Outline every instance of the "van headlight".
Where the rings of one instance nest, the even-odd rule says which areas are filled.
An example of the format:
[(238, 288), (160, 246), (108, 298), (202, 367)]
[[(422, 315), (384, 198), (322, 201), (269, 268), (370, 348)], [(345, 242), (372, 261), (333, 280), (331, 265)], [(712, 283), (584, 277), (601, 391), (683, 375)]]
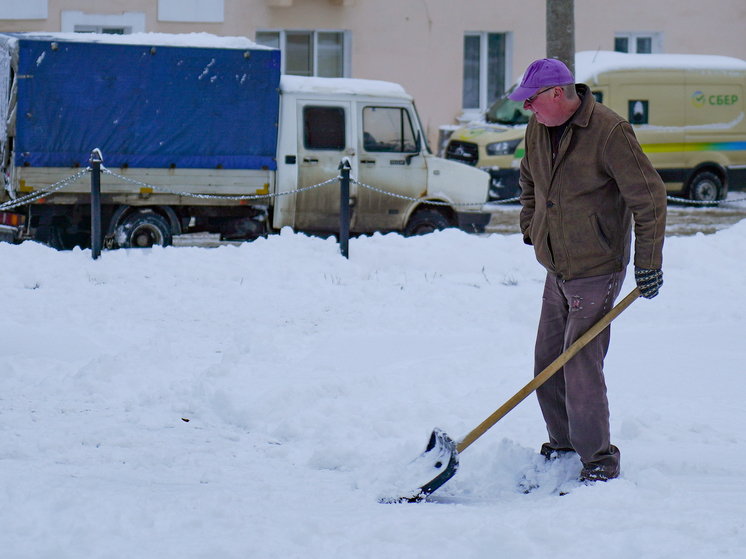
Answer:
[(504, 141), (488, 144), (486, 147), (486, 153), (493, 156), (502, 155), (509, 155), (513, 154), (516, 150), (517, 146), (521, 143), (522, 139), (517, 139), (515, 140)]

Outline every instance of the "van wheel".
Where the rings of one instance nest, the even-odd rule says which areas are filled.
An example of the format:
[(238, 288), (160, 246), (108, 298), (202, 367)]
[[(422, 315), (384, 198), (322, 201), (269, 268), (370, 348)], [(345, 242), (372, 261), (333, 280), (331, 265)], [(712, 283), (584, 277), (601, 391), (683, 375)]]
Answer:
[(162, 216), (151, 210), (138, 210), (127, 217), (115, 230), (115, 236), (116, 244), (121, 248), (148, 248), (154, 246), (167, 246), (172, 244), (172, 232), (168, 221)]
[(705, 202), (714, 202), (720, 199), (723, 188), (722, 180), (714, 173), (707, 171), (703, 171), (695, 176), (691, 182), (689, 189), (689, 198), (694, 201)]
[(404, 231), (404, 236), (412, 236), (423, 235), (438, 230), (442, 230), (452, 226), (447, 217), (440, 211), (433, 209), (418, 210), (410, 219)]

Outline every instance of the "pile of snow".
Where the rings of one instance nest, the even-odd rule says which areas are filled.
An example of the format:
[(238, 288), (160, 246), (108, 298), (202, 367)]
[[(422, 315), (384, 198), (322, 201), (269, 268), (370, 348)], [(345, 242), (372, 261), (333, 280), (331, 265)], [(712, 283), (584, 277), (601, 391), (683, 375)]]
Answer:
[[(534, 339), (544, 273), (518, 235), (474, 236), (451, 230), (416, 238), (382, 234), (351, 240), (349, 261), (341, 257), (335, 242), (288, 233), (237, 246), (113, 251), (93, 262), (89, 251), (58, 252), (37, 244), (0, 245), (0, 290), (4, 294), (0, 407), (0, 519), (3, 557), (277, 558), (584, 557), (599, 551), (609, 558), (745, 556), (746, 552), (746, 421), (744, 361), (746, 223), (714, 234), (666, 239), (664, 285), (657, 299), (637, 301), (615, 321), (607, 367), (613, 440), (622, 451), (622, 478), (557, 494), (580, 471), (578, 460), (564, 460), (547, 469), (536, 454), (547, 435), (533, 395), (462, 453), (460, 472), (425, 503), (393, 505), (377, 502), (396, 488), (400, 473), (423, 449), (434, 426), (456, 439), (469, 432), (530, 380)], [(526, 473), (541, 486), (525, 495), (517, 485)], [(623, 294), (634, 287), (629, 276)]]

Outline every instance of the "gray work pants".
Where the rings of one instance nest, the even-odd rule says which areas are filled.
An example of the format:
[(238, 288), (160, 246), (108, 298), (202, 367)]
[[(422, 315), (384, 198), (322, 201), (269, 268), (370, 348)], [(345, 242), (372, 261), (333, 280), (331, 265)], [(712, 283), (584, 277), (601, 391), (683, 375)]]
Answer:
[[(582, 349), (536, 392), (546, 424), (550, 440), (547, 447), (558, 450), (576, 450), (586, 468), (601, 468), (613, 477), (619, 473), (619, 450), (610, 443), (609, 411), (602, 365), (610, 342), (610, 326)], [(614, 274), (564, 281), (552, 274), (547, 274), (535, 350), (535, 376), (541, 372), (565, 350), (611, 309), (620, 291), (625, 274), (623, 270)]]

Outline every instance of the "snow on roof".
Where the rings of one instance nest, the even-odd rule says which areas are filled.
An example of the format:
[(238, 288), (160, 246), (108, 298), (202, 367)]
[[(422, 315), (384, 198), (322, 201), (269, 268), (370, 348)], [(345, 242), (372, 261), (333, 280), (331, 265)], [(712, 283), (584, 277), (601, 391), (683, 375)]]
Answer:
[(344, 78), (328, 78), (306, 77), (283, 75), (281, 79), (281, 90), (285, 92), (308, 93), (370, 95), (376, 96), (381, 95), (409, 100), (413, 100), (411, 96), (407, 94), (401, 85), (395, 83), (375, 80)]
[(202, 32), (198, 33), (178, 34), (156, 33), (136, 33), (121, 35), (86, 33), (58, 32), (31, 32), (27, 33), (12, 34), (12, 36), (19, 39), (64, 41), (75, 42), (88, 42), (112, 44), (121, 44), (159, 46), (188, 47), (241, 49), (270, 49), (252, 41), (245, 37), (225, 37)]
[[(746, 61), (732, 57), (713, 55), (670, 54), (632, 54), (599, 50), (577, 52), (575, 56), (575, 74), (577, 83), (590, 83), (596, 80), (598, 75), (608, 71), (646, 69), (681, 69), (724, 71), (746, 71)], [(525, 74), (520, 74), (515, 84), (520, 84)]]
[(631, 54), (607, 51), (583, 51), (576, 53), (575, 64), (576, 82), (587, 83), (593, 80), (601, 73), (614, 70), (659, 69), (688, 69), (722, 71), (746, 71), (746, 61), (731, 57), (711, 55), (669, 54)]

